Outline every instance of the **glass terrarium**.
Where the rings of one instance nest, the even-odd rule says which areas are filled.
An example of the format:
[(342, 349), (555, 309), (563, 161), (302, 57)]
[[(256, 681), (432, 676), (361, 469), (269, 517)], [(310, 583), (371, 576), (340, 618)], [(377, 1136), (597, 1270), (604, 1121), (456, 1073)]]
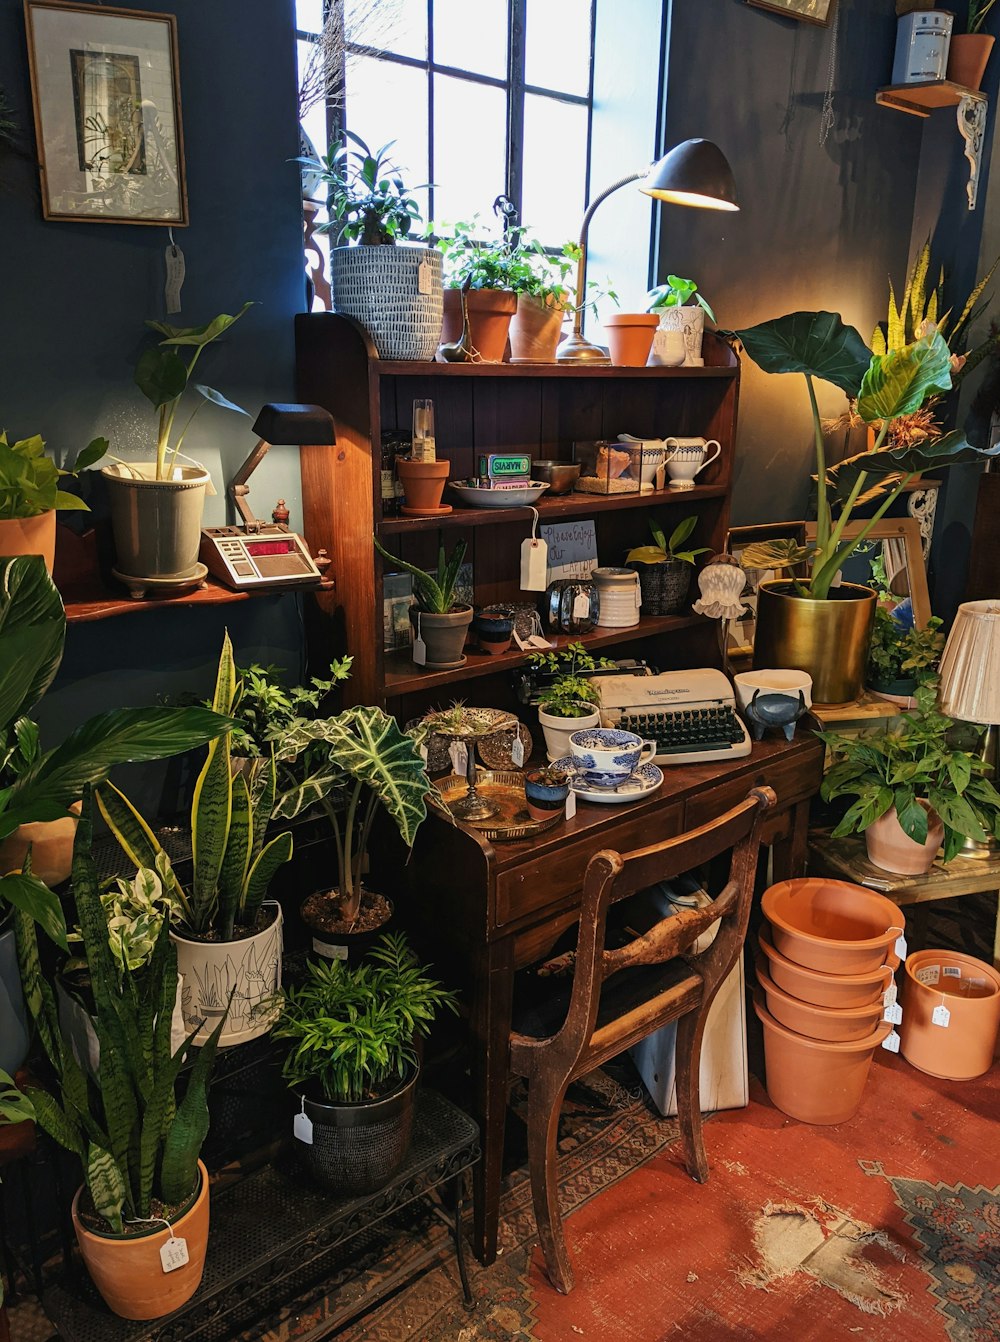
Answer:
[(573, 443), (574, 460), (581, 468), (579, 477), (574, 487), (575, 492), (599, 495), (638, 494), (641, 487), (638, 469), (633, 473), (633, 454), (627, 446), (602, 440), (592, 441), (577, 441)]

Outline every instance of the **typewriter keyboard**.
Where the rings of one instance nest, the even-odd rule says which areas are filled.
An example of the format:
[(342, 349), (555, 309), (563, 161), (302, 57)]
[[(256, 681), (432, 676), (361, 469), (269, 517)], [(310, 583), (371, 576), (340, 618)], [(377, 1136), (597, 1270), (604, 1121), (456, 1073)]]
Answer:
[(716, 706), (655, 712), (622, 713), (617, 720), (618, 727), (657, 742), (657, 755), (669, 756), (714, 751), (726, 751), (746, 740), (744, 729), (731, 706)]

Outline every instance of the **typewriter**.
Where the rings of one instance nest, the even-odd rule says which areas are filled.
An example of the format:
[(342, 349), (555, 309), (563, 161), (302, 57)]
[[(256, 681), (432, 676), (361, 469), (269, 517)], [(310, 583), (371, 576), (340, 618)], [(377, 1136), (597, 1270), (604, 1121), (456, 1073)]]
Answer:
[(750, 753), (751, 743), (746, 727), (736, 712), (732, 687), (724, 674), (714, 668), (641, 675), (604, 674), (600, 677), (603, 724), (632, 732), (657, 743), (656, 763), (662, 764), (716, 761), (725, 756), (740, 757)]

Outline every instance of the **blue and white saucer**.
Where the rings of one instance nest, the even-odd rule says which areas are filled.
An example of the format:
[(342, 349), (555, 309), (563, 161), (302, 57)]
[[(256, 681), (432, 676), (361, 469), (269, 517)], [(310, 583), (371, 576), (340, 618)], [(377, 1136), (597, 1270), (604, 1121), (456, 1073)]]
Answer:
[[(652, 762), (641, 765), (624, 783), (612, 788), (594, 786), (581, 777), (573, 777), (571, 784), (572, 790), (579, 799), (600, 804), (621, 804), (640, 799), (653, 793), (662, 785), (664, 778), (662, 770)], [(573, 756), (566, 756), (554, 762), (551, 767), (573, 773), (577, 763)]]

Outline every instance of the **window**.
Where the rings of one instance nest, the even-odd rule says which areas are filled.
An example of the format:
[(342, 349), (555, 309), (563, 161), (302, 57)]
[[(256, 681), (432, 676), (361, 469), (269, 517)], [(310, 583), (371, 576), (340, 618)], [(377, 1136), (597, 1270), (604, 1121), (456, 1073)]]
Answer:
[(327, 20), (328, 49), (341, 64), (330, 105), (316, 102), (303, 115), (303, 129), (319, 153), (345, 128), (375, 148), (395, 140), (394, 155), (409, 185), (427, 184), (420, 193), (423, 216), (441, 228), (479, 213), (488, 227), (495, 198), (503, 193), (514, 203), (520, 220), (548, 246), (557, 247), (577, 233), (587, 200), (593, 83), (594, 0), (420, 0), (297, 0), (300, 72), (309, 68)]

